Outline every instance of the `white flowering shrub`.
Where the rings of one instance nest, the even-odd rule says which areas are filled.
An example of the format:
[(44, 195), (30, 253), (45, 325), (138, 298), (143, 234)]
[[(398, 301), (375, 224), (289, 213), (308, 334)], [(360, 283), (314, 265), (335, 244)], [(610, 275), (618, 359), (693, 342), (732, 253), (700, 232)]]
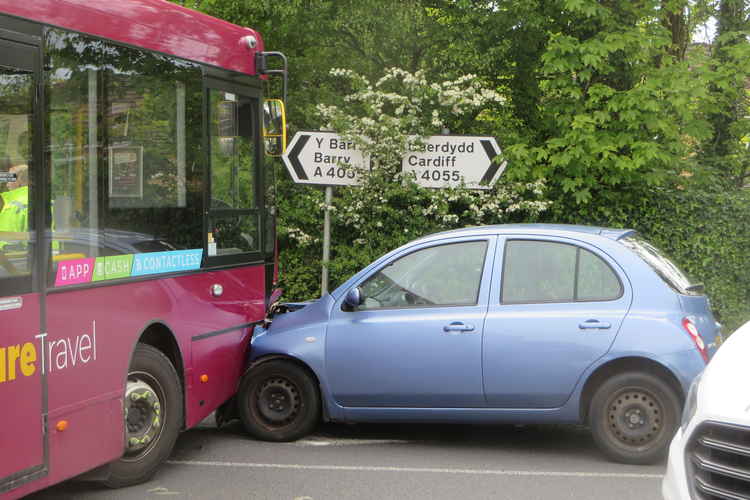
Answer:
[[(354, 187), (337, 187), (331, 207), (332, 235), (331, 289), (378, 256), (415, 238), (433, 232), (468, 226), (533, 220), (551, 204), (545, 198), (545, 181), (530, 183), (506, 182), (502, 177), (493, 188), (480, 191), (463, 188), (433, 189), (419, 187), (410, 177), (401, 175), (401, 159), (406, 152), (416, 150), (429, 135), (437, 135), (454, 124), (497, 119), (492, 110), (504, 104), (504, 98), (496, 92), (485, 88), (475, 76), (467, 75), (456, 80), (437, 83), (428, 82), (422, 72), (412, 73), (392, 67), (374, 84), (350, 70), (336, 69), (331, 72), (350, 86), (351, 92), (344, 98), (345, 108), (322, 104), (318, 108), (322, 121), (322, 130), (333, 130), (371, 156), (373, 169), (362, 176), (362, 185)], [(322, 190), (300, 186), (282, 208), (283, 223), (280, 231), (287, 243), (282, 252), (282, 272), (287, 298), (296, 300), (308, 298), (319, 294), (319, 279), (306, 283), (300, 279), (319, 274), (321, 250), (323, 212), (326, 207)], [(453, 130), (470, 135), (474, 130)], [(308, 268), (316, 262), (317, 274)]]

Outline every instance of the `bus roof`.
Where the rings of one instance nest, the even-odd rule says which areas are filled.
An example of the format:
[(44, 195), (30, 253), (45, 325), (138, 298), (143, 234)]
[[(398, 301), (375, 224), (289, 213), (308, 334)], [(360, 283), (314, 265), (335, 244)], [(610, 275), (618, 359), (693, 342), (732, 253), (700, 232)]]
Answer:
[[(257, 32), (163, 0), (0, 0), (0, 12), (48, 24), (203, 63), (248, 74), (255, 74), (255, 51), (263, 51), (263, 40)], [(254, 35), (258, 43), (254, 49), (250, 49), (243, 37)]]

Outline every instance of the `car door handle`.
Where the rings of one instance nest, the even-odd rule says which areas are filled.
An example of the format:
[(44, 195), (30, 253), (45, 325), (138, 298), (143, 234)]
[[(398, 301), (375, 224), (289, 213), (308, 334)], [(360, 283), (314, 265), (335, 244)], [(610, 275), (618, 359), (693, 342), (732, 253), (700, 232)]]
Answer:
[(611, 324), (607, 322), (600, 322), (599, 320), (591, 319), (579, 324), (579, 328), (583, 330), (592, 329), (611, 329)]
[(466, 324), (462, 322), (453, 322), (443, 327), (444, 332), (470, 332), (474, 331), (474, 325), (470, 324)]

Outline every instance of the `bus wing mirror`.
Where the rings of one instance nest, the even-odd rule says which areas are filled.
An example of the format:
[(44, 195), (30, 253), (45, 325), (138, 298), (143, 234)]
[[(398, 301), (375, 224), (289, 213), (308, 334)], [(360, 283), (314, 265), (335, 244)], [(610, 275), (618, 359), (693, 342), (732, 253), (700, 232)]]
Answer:
[(279, 156), (283, 155), (286, 149), (287, 140), (285, 108), (284, 103), (281, 99), (269, 99), (264, 101), (263, 112), (264, 121), (263, 134), (266, 154), (270, 156)]

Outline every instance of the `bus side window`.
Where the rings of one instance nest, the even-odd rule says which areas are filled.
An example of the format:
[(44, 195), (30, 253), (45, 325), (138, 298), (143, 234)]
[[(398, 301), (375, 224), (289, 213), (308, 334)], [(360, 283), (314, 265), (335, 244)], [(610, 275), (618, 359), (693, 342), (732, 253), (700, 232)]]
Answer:
[(30, 279), (32, 259), (31, 222), (30, 172), (31, 156), (33, 89), (33, 78), (31, 73), (20, 69), (4, 67), (0, 67), (0, 87), (2, 98), (0, 105), (0, 296), (22, 294), (30, 291)]
[[(51, 171), (52, 223), (52, 281), (59, 285), (64, 284), (56, 271), (62, 262), (142, 253), (200, 249), (202, 245), (202, 213), (203, 193), (201, 163), (203, 130), (200, 121), (187, 118), (200, 112), (202, 104), (201, 70), (197, 65), (91, 38), (80, 34), (52, 29), (46, 35), (48, 60), (46, 77), (50, 108), (48, 153)], [(98, 279), (128, 278), (128, 272), (120, 271)]]
[(257, 175), (256, 139), (257, 131), (258, 100), (219, 89), (209, 89), (210, 170), (211, 174), (208, 257), (242, 254), (260, 251), (258, 210), (256, 197)]

